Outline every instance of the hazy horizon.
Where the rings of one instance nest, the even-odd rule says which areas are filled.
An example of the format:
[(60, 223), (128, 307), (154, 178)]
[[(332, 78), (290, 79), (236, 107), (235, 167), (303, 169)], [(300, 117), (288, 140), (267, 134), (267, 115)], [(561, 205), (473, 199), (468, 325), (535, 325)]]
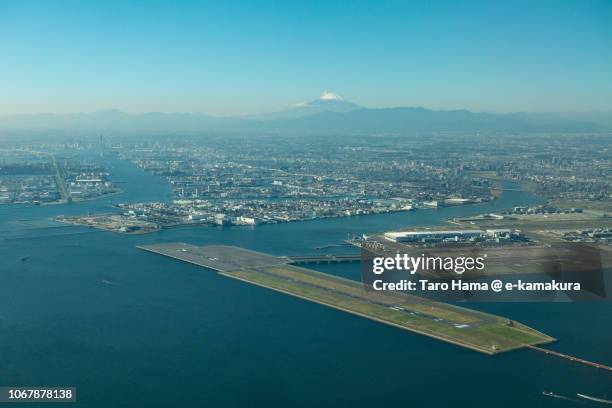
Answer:
[[(67, 115), (90, 114), (116, 112), (131, 115), (154, 114), (186, 114), (203, 115), (222, 118), (246, 118), (268, 113), (276, 113), (298, 108), (302, 107), (313, 101), (324, 99), (319, 97), (306, 102), (300, 102), (284, 106), (280, 106), (275, 109), (263, 112), (253, 112), (237, 113), (217, 114), (201, 111), (158, 110), (138, 111), (133, 111), (111, 107), (103, 108), (92, 110), (69, 111), (63, 112), (59, 111), (20, 112), (8, 113), (0, 112), (0, 117), (39, 115)], [(563, 113), (608, 113), (612, 114), (612, 107), (608, 110), (581, 110), (577, 109), (571, 110), (525, 110), (507, 111), (501, 112), (488, 109), (480, 110), (469, 109), (464, 107), (448, 108), (442, 108), (438, 109), (420, 104), (414, 105), (406, 105), (378, 106), (374, 107), (361, 104), (351, 100), (345, 101), (356, 104), (358, 109), (397, 109), (402, 108), (423, 109), (435, 111), (451, 111), (466, 110), (475, 113), (503, 114), (524, 113), (530, 114)]]

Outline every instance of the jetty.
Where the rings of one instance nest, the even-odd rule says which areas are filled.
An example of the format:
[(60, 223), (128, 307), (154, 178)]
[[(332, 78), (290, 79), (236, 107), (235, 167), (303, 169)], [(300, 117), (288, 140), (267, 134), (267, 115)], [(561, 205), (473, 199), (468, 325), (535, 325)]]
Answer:
[(593, 362), (580, 358), (569, 355), (548, 349), (543, 348), (532, 345), (526, 344), (525, 347), (529, 349), (544, 353), (544, 354), (551, 355), (582, 364), (596, 368), (606, 370), (612, 372), (612, 367), (608, 366), (604, 364)]

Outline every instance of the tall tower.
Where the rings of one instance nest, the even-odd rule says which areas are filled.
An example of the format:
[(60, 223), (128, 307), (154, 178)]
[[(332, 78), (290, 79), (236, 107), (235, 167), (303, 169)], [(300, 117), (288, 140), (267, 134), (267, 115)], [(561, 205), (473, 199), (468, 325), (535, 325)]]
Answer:
[(99, 137), (100, 156), (101, 157), (105, 156), (104, 155), (105, 147), (105, 140), (103, 134), (100, 134)]

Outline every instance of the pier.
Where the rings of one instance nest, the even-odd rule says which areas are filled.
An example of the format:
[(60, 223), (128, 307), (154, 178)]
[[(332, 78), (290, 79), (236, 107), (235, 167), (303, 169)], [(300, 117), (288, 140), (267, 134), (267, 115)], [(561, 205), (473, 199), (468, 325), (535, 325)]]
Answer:
[(525, 347), (530, 349), (544, 353), (549, 355), (553, 355), (562, 358), (583, 364), (600, 369), (606, 370), (612, 372), (612, 367), (602, 364), (586, 360), (576, 357), (558, 352), (547, 349), (542, 348), (532, 345), (525, 344)]

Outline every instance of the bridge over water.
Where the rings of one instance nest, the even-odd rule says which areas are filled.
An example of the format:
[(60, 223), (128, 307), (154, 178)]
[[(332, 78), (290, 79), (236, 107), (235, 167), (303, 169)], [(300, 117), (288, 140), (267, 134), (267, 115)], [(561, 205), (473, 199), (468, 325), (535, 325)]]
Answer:
[(359, 262), (361, 258), (360, 254), (322, 254), (320, 255), (298, 255), (286, 256), (285, 258), (289, 260), (289, 263), (294, 264), (305, 264), (334, 263), (338, 263)]

